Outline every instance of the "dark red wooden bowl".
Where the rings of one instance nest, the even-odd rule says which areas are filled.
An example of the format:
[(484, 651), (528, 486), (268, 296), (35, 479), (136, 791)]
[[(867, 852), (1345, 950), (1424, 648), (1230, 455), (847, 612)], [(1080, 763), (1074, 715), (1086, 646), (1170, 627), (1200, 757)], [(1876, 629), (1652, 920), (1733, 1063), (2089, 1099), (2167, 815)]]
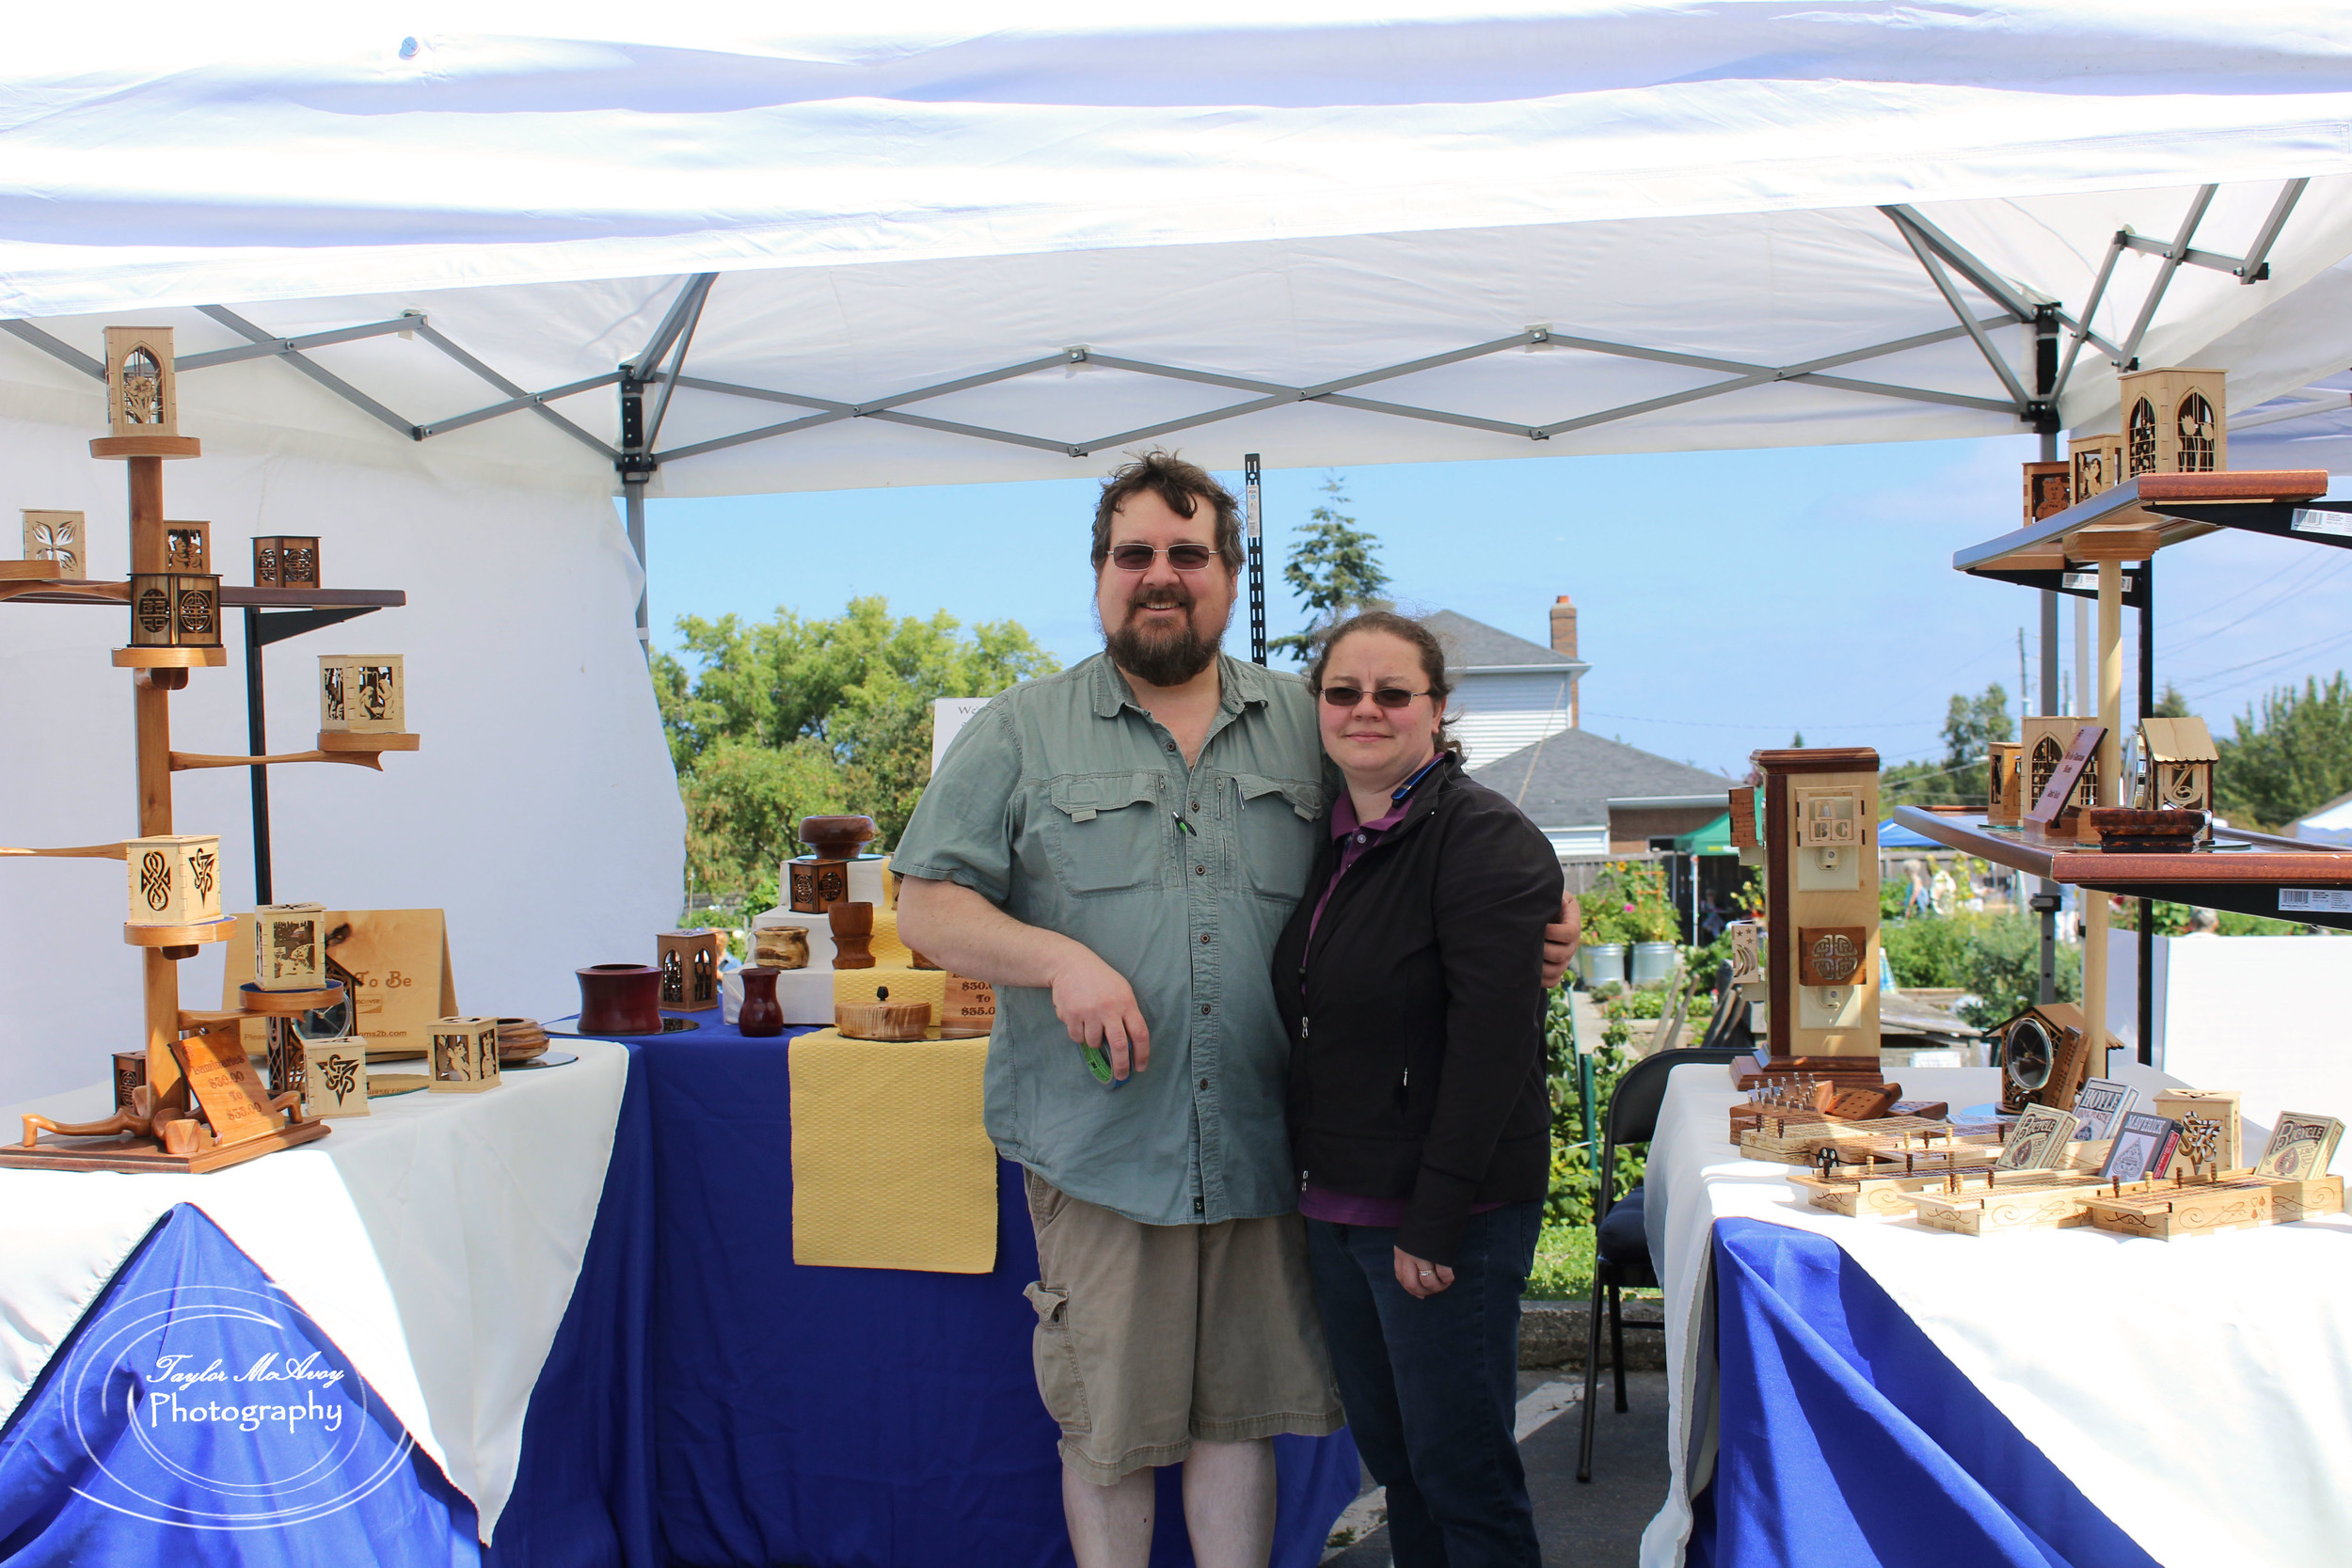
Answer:
[(626, 963), (607, 963), (576, 970), (581, 996), (578, 1031), (581, 1036), (628, 1036), (660, 1034), (664, 1026), (659, 1008), (660, 971), (653, 966)]

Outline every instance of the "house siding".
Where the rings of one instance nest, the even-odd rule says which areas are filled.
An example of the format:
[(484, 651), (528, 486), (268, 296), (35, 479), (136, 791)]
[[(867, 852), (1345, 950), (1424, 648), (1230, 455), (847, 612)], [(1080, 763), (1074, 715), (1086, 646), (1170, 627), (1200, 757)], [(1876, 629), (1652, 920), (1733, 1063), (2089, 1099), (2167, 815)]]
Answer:
[(1449, 702), (1454, 732), (1463, 744), (1467, 765), (1473, 768), (1501, 758), (1569, 728), (1570, 681), (1564, 675), (1516, 673), (1505, 674), (1460, 674)]

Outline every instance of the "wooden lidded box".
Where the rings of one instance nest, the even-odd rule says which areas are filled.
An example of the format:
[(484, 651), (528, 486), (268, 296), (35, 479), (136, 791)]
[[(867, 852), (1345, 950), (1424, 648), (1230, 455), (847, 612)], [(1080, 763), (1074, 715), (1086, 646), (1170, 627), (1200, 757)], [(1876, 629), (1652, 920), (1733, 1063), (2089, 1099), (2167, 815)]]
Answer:
[(108, 326), (105, 330), (109, 435), (118, 436), (177, 436), (177, 405), (172, 328), (164, 327)]
[(322, 733), (405, 733), (405, 656), (319, 655)]
[(24, 533), (24, 559), (28, 562), (48, 561), (57, 562), (62, 580), (84, 580), (87, 576), (87, 557), (85, 549), (86, 518), (83, 511), (26, 509), (22, 512)]
[(2111, 488), (2122, 480), (2122, 439), (2119, 434), (2071, 436), (2069, 443), (2072, 499), (2077, 504)]
[(317, 588), (320, 584), (318, 536), (264, 536), (252, 539), (253, 580), (256, 587)]
[(325, 911), (321, 904), (297, 902), (264, 906), (256, 911), (255, 984), (262, 990), (303, 990), (320, 988), (327, 983), (324, 965)]
[(127, 841), (128, 925), (182, 926), (220, 919), (218, 835), (159, 835)]
[(307, 1042), (303, 1048), (306, 1060), (304, 1082), (305, 1113), (313, 1117), (370, 1116), (364, 1041), (355, 1037), (328, 1041)]
[(129, 642), (132, 647), (220, 647), (219, 577), (201, 573), (134, 573), (129, 583), (131, 620)]
[(707, 928), (660, 933), (658, 937), (658, 966), (660, 972), (660, 1006), (674, 1010), (695, 1011), (719, 1007), (721, 938), (719, 932)]
[(2164, 368), (2123, 373), (2120, 379), (2126, 478), (2145, 473), (2204, 472), (2227, 468), (2226, 372), (2214, 369)]
[(431, 1092), (474, 1093), (499, 1087), (501, 1081), (494, 1019), (456, 1017), (437, 1020), (432, 1025), (429, 1066), (431, 1074), (428, 1087)]

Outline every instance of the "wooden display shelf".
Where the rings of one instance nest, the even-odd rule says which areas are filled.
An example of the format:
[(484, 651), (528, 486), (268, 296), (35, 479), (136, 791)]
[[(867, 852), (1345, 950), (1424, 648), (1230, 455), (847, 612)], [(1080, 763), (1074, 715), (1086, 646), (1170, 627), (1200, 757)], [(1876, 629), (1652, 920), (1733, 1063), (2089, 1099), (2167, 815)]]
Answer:
[(2111, 853), (2075, 843), (2071, 836), (2044, 836), (2034, 827), (1987, 827), (1982, 812), (1952, 814), (1904, 806), (1894, 810), (1893, 820), (1941, 844), (2027, 874), (2097, 891), (2352, 929), (2352, 898), (2339, 899), (2342, 910), (2280, 908), (2280, 890), (2352, 891), (2352, 851), (2217, 826), (2212, 831), (2217, 843), (2244, 847), (2183, 852)]
[(319, 751), (328, 752), (356, 753), (380, 752), (389, 751), (414, 752), (421, 749), (421, 736), (415, 733), (370, 732), (322, 732), (317, 735)]
[(201, 455), (200, 439), (191, 436), (158, 435), (131, 435), (91, 438), (89, 445), (91, 457), (102, 459), (156, 458), (170, 459), (195, 458)]
[(0, 561), (0, 580), (36, 580), (65, 581), (63, 563), (55, 560), (23, 560), (19, 561)]
[(295, 1017), (339, 1005), (344, 998), (344, 987), (339, 982), (321, 987), (291, 990), (264, 990), (254, 983), (246, 982), (240, 986), (238, 994), (243, 1017)]
[(2352, 538), (2294, 529), (2293, 505), (2326, 496), (2329, 478), (2326, 470), (2226, 470), (2204, 473), (2148, 473), (2127, 481), (2033, 525), (1954, 552), (1953, 566), (1960, 571), (1984, 574), (2062, 569), (2071, 562), (2146, 559), (2157, 549), (2227, 527), (2313, 537), (2324, 542), (2352, 545)]
[(219, 1145), (187, 1155), (170, 1154), (153, 1136), (119, 1134), (110, 1136), (49, 1138), (32, 1149), (12, 1142), (0, 1146), (0, 1169), (10, 1168), (195, 1175), (235, 1165), (267, 1154), (310, 1143), (326, 1135), (331, 1127), (324, 1121), (312, 1120), (276, 1129), (269, 1133), (230, 1145)]
[[(244, 608), (266, 610), (352, 609), (402, 608), (406, 604), (405, 591), (396, 590), (237, 586), (223, 583), (219, 591), (219, 603), (224, 610)], [(128, 582), (107, 579), (60, 580), (43, 579), (8, 596), (7, 602), (50, 604), (127, 604)]]
[(215, 645), (207, 647), (125, 647), (113, 650), (112, 662), (117, 669), (178, 670), (225, 667), (228, 661), (225, 646)]
[(129, 945), (167, 950), (229, 940), (236, 925), (236, 916), (226, 916), (218, 920), (184, 925), (123, 925), (124, 940)]

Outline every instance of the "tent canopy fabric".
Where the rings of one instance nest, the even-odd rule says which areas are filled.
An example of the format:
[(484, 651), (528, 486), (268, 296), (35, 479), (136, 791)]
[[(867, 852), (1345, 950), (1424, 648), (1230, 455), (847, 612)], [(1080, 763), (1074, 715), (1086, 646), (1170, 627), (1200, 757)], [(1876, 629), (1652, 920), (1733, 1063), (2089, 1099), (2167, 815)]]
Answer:
[(1879, 825), (1879, 839), (1881, 847), (1885, 850), (1903, 849), (1943, 850), (1944, 846), (1889, 818)]
[[(179, 326), (185, 356), (274, 351), (291, 338), (369, 330), (308, 349), (248, 419), (446, 444), (509, 463), (611, 476), (624, 436), (613, 379), (624, 359), (683, 372), (648, 397), (656, 494), (692, 495), (1086, 475), (1135, 443), (1186, 437), (1294, 466), (2014, 434), (2036, 388), (2028, 316), (2052, 302), (2067, 323), (2058, 422), (2095, 430), (2115, 420), (2113, 358), (2227, 365), (2241, 402), (2312, 384), (2352, 355), (2338, 263), (2352, 252), (2352, 19), (2278, 4), (2218, 12), (2141, 5), (1565, 4), (1511, 13), (1432, 0), (1368, 18), (1295, 1), (1113, 24), (1070, 5), (1027, 5), (984, 24), (915, 11), (890, 25), (788, 22), (756, 34), (698, 16), (612, 19), (535, 5), (468, 12), (469, 32), (390, 34), (306, 18), (282, 44), (171, 30), (160, 41), (36, 42), (0, 92), (0, 309), (84, 357), (125, 313)], [(25, 334), (0, 351), (0, 374), (70, 386), (75, 371)], [(340, 404), (322, 371), (373, 404)]]
[(1692, 854), (1734, 854), (1738, 852), (1730, 838), (1730, 816), (1727, 812), (1703, 827), (1675, 837), (1674, 846), (1675, 852)]

